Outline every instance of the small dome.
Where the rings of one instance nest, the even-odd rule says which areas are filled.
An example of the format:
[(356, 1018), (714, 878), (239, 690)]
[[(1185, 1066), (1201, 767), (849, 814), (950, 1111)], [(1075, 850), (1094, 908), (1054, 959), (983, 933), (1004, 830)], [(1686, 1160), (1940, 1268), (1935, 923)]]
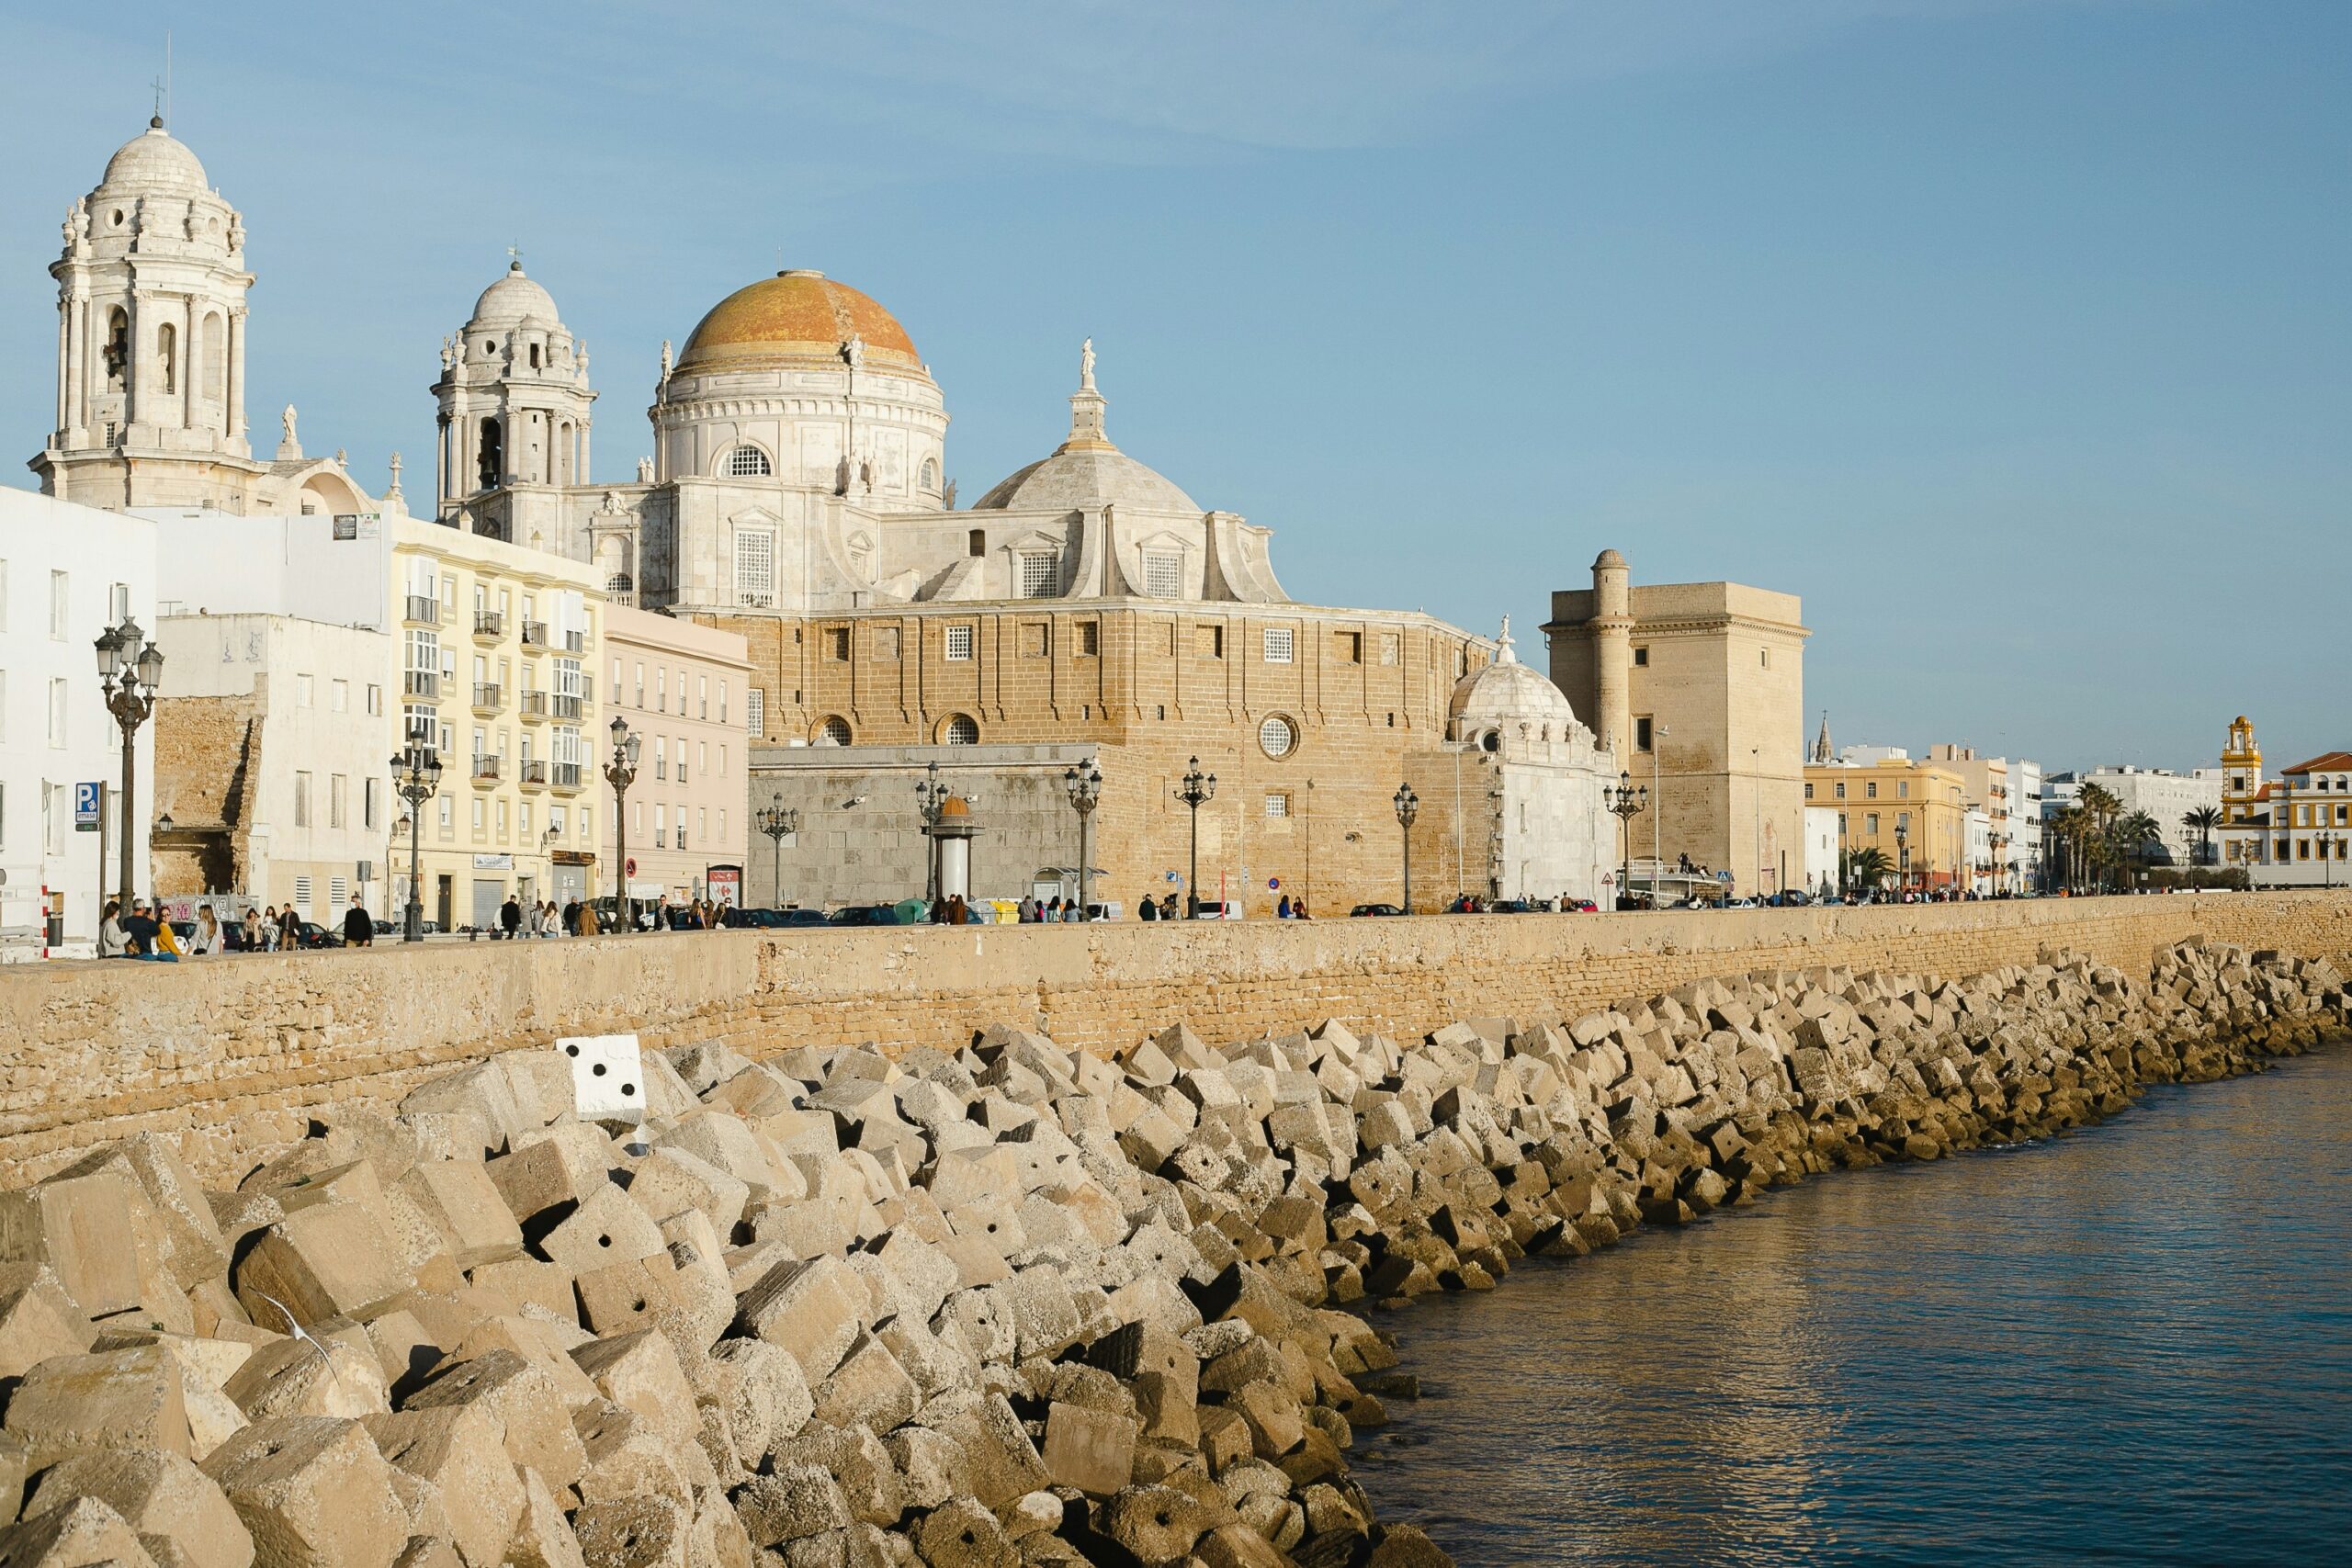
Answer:
[(839, 361), (842, 346), (855, 336), (868, 358), (920, 370), (922, 363), (909, 336), (897, 319), (869, 296), (812, 270), (791, 269), (738, 290), (711, 309), (688, 337), (675, 365), (678, 371), (718, 369), (778, 358), (817, 357)]
[(159, 118), (152, 120), (148, 130), (119, 149), (108, 161), (100, 189), (160, 189), (200, 195), (209, 189), (204, 168), (191, 150), (166, 132)]
[(1450, 716), (1458, 727), (1457, 737), (1467, 738), (1465, 732), (1510, 721), (1522, 720), (1555, 726), (1561, 739), (1577, 721), (1571, 703), (1549, 679), (1517, 660), (1506, 618), (1494, 661), (1457, 681), (1451, 696)]
[(517, 325), (530, 320), (552, 326), (559, 324), (556, 304), (546, 289), (525, 274), (518, 261), (514, 261), (507, 272), (479, 296), (469, 327)]
[(962, 796), (950, 795), (940, 807), (940, 814), (944, 817), (968, 817), (971, 813), (970, 806)]
[(1064, 511), (1097, 509), (1111, 502), (1127, 508), (1197, 514), (1202, 510), (1182, 489), (1150, 467), (1108, 446), (1091, 449), (1067, 449), (1016, 471), (994, 487), (975, 504), (974, 510)]
[(1593, 564), (1593, 570), (1624, 570), (1627, 563), (1620, 552), (1612, 547), (1603, 550)]

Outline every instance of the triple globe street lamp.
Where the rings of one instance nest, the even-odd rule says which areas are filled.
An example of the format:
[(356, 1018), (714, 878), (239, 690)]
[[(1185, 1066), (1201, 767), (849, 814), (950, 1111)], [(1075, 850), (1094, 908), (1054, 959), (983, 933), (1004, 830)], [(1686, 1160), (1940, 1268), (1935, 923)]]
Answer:
[(1189, 807), (1191, 815), (1191, 842), (1190, 871), (1187, 887), (1187, 918), (1198, 918), (1200, 902), (1198, 897), (1198, 813), (1200, 807), (1214, 798), (1216, 784), (1215, 773), (1203, 773), (1196, 755), (1189, 759), (1187, 772), (1182, 776), (1175, 798)]
[(1408, 782), (1401, 784), (1391, 799), (1399, 826), (1402, 852), (1402, 912), (1407, 915), (1411, 915), (1410, 881), (1410, 830), (1418, 814), (1419, 800)]
[(627, 852), (626, 793), (637, 775), (642, 739), (630, 730), (625, 719), (616, 715), (609, 728), (614, 748), (603, 774), (615, 792), (616, 868), (619, 880), (618, 908), (625, 931), (635, 931), (634, 907), (629, 893), (629, 861)]
[(127, 910), (134, 893), (135, 764), (135, 733), (153, 712), (164, 655), (129, 616), (95, 640), (105, 702), (122, 733), (121, 836), (119, 871), (119, 897)]
[(1067, 770), (1062, 778), (1071, 805), (1079, 818), (1079, 920), (1091, 919), (1090, 874), (1091, 846), (1090, 838), (1091, 818), (1100, 801), (1103, 778), (1095, 761), (1091, 759)]
[(780, 792), (772, 794), (771, 803), (754, 813), (754, 824), (757, 830), (771, 839), (774, 858), (772, 897), (777, 906), (781, 905), (781, 844), (784, 839), (797, 833), (799, 817), (797, 809), (782, 806)]
[(419, 942), (424, 939), (421, 886), (421, 824), (423, 805), (436, 795), (443, 768), (427, 726), (420, 722), (412, 727), (407, 747), (390, 759), (396, 792), (408, 807), (412, 855), (411, 876), (403, 920), (403, 942)]
[[(1614, 786), (1602, 785), (1605, 807), (1620, 820), (1623, 860), (1617, 903), (1620, 909), (1631, 907), (1630, 874), (1630, 820), (1647, 807), (1648, 786), (1634, 784), (1628, 772), (1621, 772), (1619, 784)], [(1657, 880), (1653, 879), (1653, 902), (1657, 890)]]

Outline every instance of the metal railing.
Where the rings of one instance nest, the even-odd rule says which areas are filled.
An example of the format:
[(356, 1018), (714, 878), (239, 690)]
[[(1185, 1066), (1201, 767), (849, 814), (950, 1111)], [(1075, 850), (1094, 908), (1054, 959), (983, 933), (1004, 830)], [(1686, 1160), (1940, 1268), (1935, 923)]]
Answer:
[(559, 762), (552, 764), (550, 772), (552, 785), (557, 788), (576, 790), (582, 786), (582, 764)]
[(474, 615), (473, 628), (475, 635), (489, 637), (498, 637), (503, 635), (504, 617), (500, 612), (477, 610)]
[(545, 717), (548, 712), (548, 693), (527, 689), (519, 694), (519, 709), (524, 717)]
[(473, 687), (473, 706), (478, 709), (494, 709), (502, 705), (503, 689), (499, 684), (476, 682)]
[(543, 621), (525, 620), (521, 626), (521, 640), (525, 646), (544, 647), (548, 644), (548, 627)]
[(404, 619), (413, 623), (438, 626), (440, 606), (439, 600), (427, 596), (412, 594), (405, 597)]
[(501, 759), (492, 753), (474, 756), (471, 765), (471, 777), (478, 782), (496, 781), (500, 776)]
[(545, 785), (548, 781), (548, 764), (545, 760), (526, 759), (520, 763), (520, 782), (526, 785)]
[(435, 671), (412, 670), (405, 672), (403, 687), (405, 695), (438, 699), (439, 675)]

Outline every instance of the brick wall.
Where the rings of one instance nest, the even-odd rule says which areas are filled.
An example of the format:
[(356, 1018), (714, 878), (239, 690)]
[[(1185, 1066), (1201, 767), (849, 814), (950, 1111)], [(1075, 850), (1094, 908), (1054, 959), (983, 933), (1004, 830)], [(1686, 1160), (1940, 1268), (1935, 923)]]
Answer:
[(99, 1142), (147, 1127), (172, 1134), (211, 1179), (229, 1180), (324, 1108), (390, 1100), (447, 1066), (575, 1032), (635, 1027), (650, 1046), (722, 1037), (751, 1055), (863, 1040), (956, 1046), (985, 1023), (1005, 1020), (1104, 1051), (1182, 1017), (1215, 1042), (1300, 1027), (1329, 1016), (1409, 1037), (1462, 1016), (1560, 1017), (1712, 975), (1831, 964), (1958, 976), (2033, 960), (2045, 946), (2070, 949), (2139, 972), (2157, 947), (2192, 936), (2341, 960), (2352, 955), (2352, 891), (1653, 915), (1476, 917), (1362, 920), (718, 933), (213, 959), (174, 965), (61, 964), (0, 971), (0, 1180), (26, 1180)]

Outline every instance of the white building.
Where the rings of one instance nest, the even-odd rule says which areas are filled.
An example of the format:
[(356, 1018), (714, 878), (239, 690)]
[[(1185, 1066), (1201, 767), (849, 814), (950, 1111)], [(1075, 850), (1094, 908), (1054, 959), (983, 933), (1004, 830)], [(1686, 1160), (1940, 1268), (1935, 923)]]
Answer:
[(2075, 774), (2077, 786), (2095, 784), (2118, 799), (2123, 815), (2144, 811), (2155, 820), (2170, 865), (2187, 866), (2191, 863), (2201, 834), (2184, 820), (2189, 813), (2208, 808), (2220, 811), (2222, 779), (2219, 769), (2206, 769), (2184, 775), (2168, 769), (2105, 765)]
[(1838, 811), (1828, 806), (1807, 806), (1804, 810), (1804, 891), (1816, 897), (1842, 895), (1844, 884), (1839, 851)]
[(1982, 805), (1971, 805), (1965, 813), (1963, 864), (1966, 888), (1979, 897), (1989, 897), (1996, 888), (1997, 867), (1993, 813)]
[[(100, 914), (100, 891), (116, 889), (120, 862), (121, 732), (105, 705), (95, 643), (103, 631), (130, 616), (150, 631), (156, 625), (154, 525), (143, 519), (95, 510), (20, 491), (0, 489), (0, 927), (17, 934), (59, 914), (68, 944), (94, 942)], [(148, 893), (148, 838), (153, 775), (153, 723), (137, 731), (131, 861), (137, 894)], [(104, 786), (104, 831), (75, 829), (75, 786)]]
[(390, 918), (384, 852), (396, 807), (390, 796), (388, 686), (393, 666), (391, 637), (383, 627), (337, 626), (288, 615), (164, 615), (157, 637), (167, 660), (157, 724), (166, 751), (155, 795), (158, 885), (170, 896), (233, 895), (232, 910), (254, 905), (293, 906), (307, 919), (334, 925), (356, 890), (372, 915)]

